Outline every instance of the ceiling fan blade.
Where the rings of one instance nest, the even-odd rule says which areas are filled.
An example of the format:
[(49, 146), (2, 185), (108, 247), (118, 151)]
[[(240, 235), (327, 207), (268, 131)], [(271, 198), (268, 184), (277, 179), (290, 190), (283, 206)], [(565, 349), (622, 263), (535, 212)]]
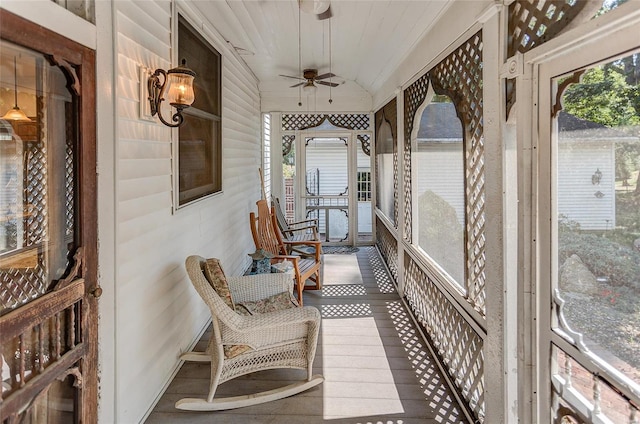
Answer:
[(315, 80), (320, 80), (329, 78), (336, 77), (336, 75), (332, 73), (326, 73), (321, 75), (320, 75), (315, 78)]
[(316, 81), (317, 84), (322, 85), (333, 87), (336, 87), (340, 85), (341, 84), (329, 82), (323, 81)]
[(278, 76), (282, 77), (296, 79), (300, 80), (304, 80), (306, 79), (299, 77), (295, 76), (283, 75), (281, 74)]
[(319, 20), (323, 20), (331, 18), (333, 15), (332, 16), (331, 6), (329, 6), (329, 8), (324, 12), (320, 14), (316, 15), (317, 19)]
[(290, 88), (293, 88), (301, 86), (305, 84), (306, 84), (306, 82), (303, 82), (290, 86)]

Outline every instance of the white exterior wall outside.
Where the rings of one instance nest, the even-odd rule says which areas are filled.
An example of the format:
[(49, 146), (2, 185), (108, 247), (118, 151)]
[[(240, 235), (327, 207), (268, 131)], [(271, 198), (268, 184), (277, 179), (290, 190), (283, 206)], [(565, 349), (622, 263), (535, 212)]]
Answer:
[[(418, 151), (414, 153), (412, 161), (417, 179), (417, 189), (416, 194), (418, 198), (429, 189), (439, 196), (455, 209), (459, 224), (463, 225), (465, 209), (464, 198), (464, 179), (458, 177), (463, 176), (463, 169), (464, 165), (462, 147), (462, 142), (458, 143), (436, 143), (432, 144), (418, 143)], [(457, 178), (451, 178), (452, 174)]]
[[(316, 168), (320, 170), (320, 194), (329, 195), (336, 195), (344, 192), (348, 184), (347, 160), (348, 150), (343, 141), (333, 142), (326, 141), (332, 145), (322, 149), (313, 149), (312, 153), (307, 150), (306, 167), (306, 172), (315, 172)], [(370, 214), (370, 202), (358, 202), (358, 216), (363, 218), (358, 221), (358, 232), (366, 233), (371, 232), (371, 218), (367, 218), (366, 213)], [(370, 157), (363, 154), (357, 154), (357, 169), (352, 172), (370, 170), (371, 166)], [(321, 233), (325, 231), (325, 223), (322, 218), (319, 223), (319, 230)], [(307, 149), (313, 148), (311, 141)], [(357, 139), (354, 137), (351, 142), (356, 143)], [(357, 191), (357, 186), (352, 188)], [(356, 148), (360, 149), (359, 143)], [(335, 214), (340, 217), (343, 215)]]
[[(563, 142), (559, 143), (558, 162), (558, 212), (569, 220), (577, 222), (582, 230), (606, 230), (615, 228), (615, 182), (612, 177), (615, 173), (615, 161), (614, 144), (610, 141), (599, 143), (587, 143)], [(598, 184), (592, 184), (592, 175), (599, 169), (602, 173), (602, 181)], [(596, 196), (597, 192), (603, 193), (601, 199)]]
[[(117, 209), (116, 262), (117, 310), (115, 326), (116, 348), (116, 422), (138, 422), (142, 420), (170, 379), (178, 364), (177, 357), (191, 345), (208, 321), (208, 311), (189, 283), (184, 270), (184, 259), (191, 254), (220, 258), (228, 274), (239, 274), (248, 264), (248, 253), (253, 247), (248, 226), (241, 217), (247, 216), (260, 194), (257, 170), (261, 162), (259, 96), (254, 76), (218, 41), (212, 31), (201, 33), (223, 56), (223, 193), (202, 200), (173, 212), (172, 187), (174, 152), (170, 130), (157, 122), (142, 121), (138, 118), (139, 98), (139, 66), (168, 68), (172, 66), (172, 28), (174, 3), (169, 1), (144, 2), (118, 1), (116, 5), (117, 45), (116, 73), (117, 123)], [(185, 8), (184, 15), (191, 20), (197, 19)]]

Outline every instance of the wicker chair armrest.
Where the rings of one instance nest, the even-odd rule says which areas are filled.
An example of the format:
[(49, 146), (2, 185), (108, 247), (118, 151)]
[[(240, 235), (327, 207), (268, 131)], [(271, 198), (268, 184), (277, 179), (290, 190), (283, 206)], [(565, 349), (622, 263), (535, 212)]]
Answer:
[(228, 282), (232, 297), (235, 303), (260, 300), (287, 291), (293, 293), (293, 275), (285, 273), (267, 273), (246, 276), (226, 277)]

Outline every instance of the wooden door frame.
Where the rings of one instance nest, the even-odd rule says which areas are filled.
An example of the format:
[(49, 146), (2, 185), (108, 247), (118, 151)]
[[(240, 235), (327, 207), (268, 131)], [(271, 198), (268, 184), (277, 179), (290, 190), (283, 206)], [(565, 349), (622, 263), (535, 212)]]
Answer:
[(78, 107), (79, 139), (77, 161), (78, 200), (77, 200), (79, 220), (78, 245), (83, 247), (82, 265), (78, 277), (85, 279), (85, 301), (92, 318), (86, 321), (85, 333), (86, 353), (81, 362), (82, 380), (82, 403), (80, 409), (82, 422), (97, 422), (98, 378), (97, 366), (98, 350), (98, 312), (97, 247), (97, 185), (96, 162), (96, 102), (95, 51), (5, 10), (0, 9), (0, 38), (12, 43), (41, 53), (51, 58), (66, 72), (73, 73), (79, 83)]

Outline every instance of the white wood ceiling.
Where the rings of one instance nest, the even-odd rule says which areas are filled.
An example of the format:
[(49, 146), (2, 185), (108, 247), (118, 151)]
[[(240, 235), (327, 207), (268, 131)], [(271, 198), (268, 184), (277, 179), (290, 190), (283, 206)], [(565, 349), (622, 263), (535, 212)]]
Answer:
[[(346, 81), (342, 86), (332, 89), (332, 97), (337, 100), (343, 93), (353, 95), (359, 91), (361, 96), (372, 96), (449, 6), (453, 0), (331, 0), (333, 18), (318, 21), (315, 16), (300, 12), (300, 22), (301, 68), (317, 68), (320, 74), (330, 71), (329, 40), (329, 23), (331, 27), (331, 71), (340, 77), (333, 82)], [(213, 1), (197, 1), (192, 4), (212, 22), (221, 34), (238, 52), (259, 80), (260, 91), (264, 95), (279, 93), (283, 96), (298, 97), (298, 89), (288, 88), (297, 81), (280, 77), (278, 74), (299, 75), (298, 52), (298, 0), (217, 0)], [(317, 92), (323, 96), (328, 97), (329, 88), (320, 86)]]

